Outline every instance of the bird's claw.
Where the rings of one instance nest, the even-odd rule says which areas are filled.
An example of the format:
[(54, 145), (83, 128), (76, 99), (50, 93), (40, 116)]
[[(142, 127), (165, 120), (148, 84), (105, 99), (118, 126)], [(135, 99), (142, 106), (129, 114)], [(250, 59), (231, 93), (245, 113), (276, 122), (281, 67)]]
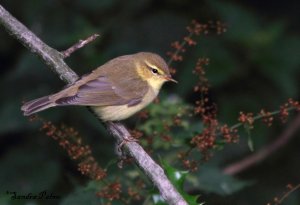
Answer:
[(116, 146), (116, 150), (117, 154), (119, 157), (118, 167), (121, 168), (123, 168), (124, 161), (125, 162), (130, 159), (130, 156), (123, 151), (125, 150), (122, 150), (123, 146), (128, 143), (133, 142), (138, 142), (138, 139), (134, 138), (130, 136), (128, 137), (124, 137), (122, 141), (118, 144)]
[(117, 145), (117, 148), (118, 152), (122, 152), (122, 147), (126, 144), (132, 142), (138, 142), (139, 140), (133, 137), (129, 136), (125, 136), (121, 142)]

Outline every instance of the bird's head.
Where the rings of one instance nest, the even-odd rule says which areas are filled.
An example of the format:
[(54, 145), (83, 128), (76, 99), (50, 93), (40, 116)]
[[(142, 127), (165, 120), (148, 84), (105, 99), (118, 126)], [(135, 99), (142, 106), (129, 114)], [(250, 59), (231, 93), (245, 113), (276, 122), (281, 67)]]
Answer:
[(166, 62), (158, 55), (153, 53), (147, 52), (143, 52), (135, 54), (136, 56), (136, 65), (137, 71), (141, 78), (149, 83), (150, 86), (154, 89), (160, 89), (160, 88), (165, 82), (170, 81), (177, 83), (177, 81), (173, 79), (171, 75), (170, 74), (169, 68)]

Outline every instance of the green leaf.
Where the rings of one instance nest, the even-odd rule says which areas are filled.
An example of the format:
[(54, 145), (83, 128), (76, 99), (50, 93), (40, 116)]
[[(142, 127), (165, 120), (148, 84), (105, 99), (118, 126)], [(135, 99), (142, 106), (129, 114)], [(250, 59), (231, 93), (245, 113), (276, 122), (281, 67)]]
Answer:
[[(199, 205), (199, 203), (197, 203), (197, 198), (198, 200), (199, 196), (190, 195), (184, 191), (184, 184), (186, 177), (189, 172), (187, 171), (180, 171), (176, 169), (171, 166), (166, 162), (165, 161), (161, 161), (163, 167), (165, 171), (168, 178), (178, 191), (188, 203), (190, 205)], [(200, 204), (202, 204), (201, 202)]]
[[(180, 171), (176, 169), (171, 166), (166, 162), (161, 160), (161, 163), (165, 171), (168, 178), (175, 187), (177, 190), (181, 195), (188, 203), (190, 205), (200, 205), (204, 203), (197, 203), (197, 200), (199, 196), (196, 196), (190, 195), (184, 191), (184, 184), (188, 171)], [(155, 190), (151, 195), (152, 200), (155, 205), (167, 205), (167, 204), (161, 196), (157, 190)]]
[(247, 131), (248, 135), (247, 143), (250, 150), (252, 153), (254, 151), (254, 147), (253, 142), (251, 135), (251, 133), (248, 129)]
[(251, 130), (252, 128), (250, 126), (246, 125), (244, 126), (248, 137), (247, 142), (248, 146), (251, 152), (252, 151), (253, 152), (254, 151), (253, 138), (252, 140)]
[(183, 187), (186, 176), (188, 173), (188, 171), (180, 171), (174, 168), (167, 163), (168, 162), (162, 161), (163, 168), (165, 169), (167, 175), (171, 182), (174, 182), (175, 187), (178, 189), (182, 189)]

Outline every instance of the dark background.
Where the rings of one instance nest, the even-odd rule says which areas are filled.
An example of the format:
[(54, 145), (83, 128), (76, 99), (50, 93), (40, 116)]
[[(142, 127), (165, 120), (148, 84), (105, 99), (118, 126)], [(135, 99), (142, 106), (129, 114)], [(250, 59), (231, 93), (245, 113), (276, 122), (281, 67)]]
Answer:
[[(14, 0), (0, 0), (3, 6), (50, 46), (62, 51), (79, 40), (98, 32), (102, 37), (72, 55), (66, 62), (79, 74), (85, 74), (113, 57), (140, 51), (150, 51), (158, 53), (167, 59), (166, 53), (170, 48), (170, 43), (183, 37), (186, 33), (185, 28), (193, 18), (203, 23), (209, 20), (219, 20), (226, 23), (228, 31), (220, 36), (212, 35), (198, 39), (198, 45), (188, 50), (183, 62), (174, 64), (178, 71), (175, 77), (180, 83), (176, 85), (168, 85), (163, 88), (162, 95), (171, 93), (191, 104), (196, 96), (191, 90), (197, 79), (190, 74), (198, 57), (209, 57), (211, 62), (208, 68), (207, 76), (212, 86), (211, 97), (218, 105), (220, 120), (232, 124), (236, 123), (239, 111), (256, 112), (263, 108), (275, 110), (290, 97), (299, 100), (300, 52), (299, 1), (229, 1), (163, 0), (158, 1), (144, 0), (133, 1), (111, 0), (47, 0), (43, 1), (33, 0), (20, 1)], [(60, 195), (66, 205), (65, 197), (72, 194), (80, 186), (86, 184), (88, 180), (77, 172), (76, 165), (56, 143), (39, 131), (38, 123), (29, 122), (21, 113), (20, 108), (22, 102), (58, 91), (64, 84), (44, 64), (1, 28), (0, 33), (0, 89), (1, 93), (0, 114), (0, 204), (26, 204), (28, 201), (12, 201), (7, 198), (6, 191), (16, 191), (21, 193), (36, 192), (48, 190)], [(299, 151), (300, 141), (298, 132), (284, 147), (260, 164), (245, 171), (237, 176), (240, 180), (250, 180), (253, 184), (229, 195), (222, 195), (209, 192), (207, 187), (200, 189), (202, 200), (210, 204), (265, 204), (285, 191), (285, 187), (287, 183), (300, 184), (300, 156)], [(106, 135), (104, 130), (93, 116), (83, 108), (70, 107), (53, 109), (44, 112), (40, 115), (58, 124), (62, 123), (75, 127), (91, 146), (100, 164), (104, 165), (116, 157), (113, 152), (113, 139)], [(210, 163), (215, 167), (223, 167), (250, 154), (246, 144), (246, 137), (242, 138), (240, 144), (228, 146), (214, 157)], [(276, 122), (271, 128), (258, 125), (253, 132), (253, 138), (256, 150), (275, 140), (287, 125)], [(283, 204), (300, 204), (299, 190), (287, 199)], [(55, 204), (59, 202), (41, 201), (32, 204)], [(122, 178), (122, 172), (116, 168), (114, 174)]]

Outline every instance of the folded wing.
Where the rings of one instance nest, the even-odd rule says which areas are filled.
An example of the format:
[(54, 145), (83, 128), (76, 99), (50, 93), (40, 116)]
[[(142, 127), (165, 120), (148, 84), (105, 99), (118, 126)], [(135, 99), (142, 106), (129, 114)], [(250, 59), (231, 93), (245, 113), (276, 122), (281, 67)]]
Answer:
[(120, 80), (117, 82), (112, 82), (112, 80), (104, 76), (100, 76), (95, 79), (87, 82), (84, 84), (79, 86), (77, 91), (75, 95), (70, 96), (62, 97), (54, 101), (58, 105), (75, 105), (96, 106), (119, 105), (125, 105), (132, 106), (137, 104), (141, 102), (148, 89), (145, 82), (143, 83), (140, 78), (125, 80)]

